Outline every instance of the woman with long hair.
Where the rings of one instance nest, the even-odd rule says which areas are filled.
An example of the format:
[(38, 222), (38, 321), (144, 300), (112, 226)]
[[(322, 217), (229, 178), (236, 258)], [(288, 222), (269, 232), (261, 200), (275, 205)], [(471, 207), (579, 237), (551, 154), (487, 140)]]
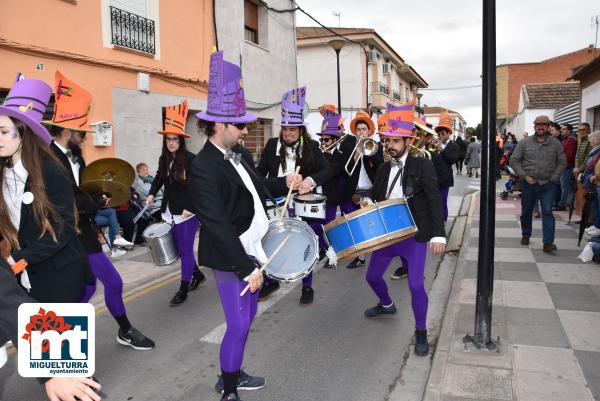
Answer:
[(91, 277), (84, 250), (77, 237), (74, 196), (71, 182), (65, 170), (49, 149), (51, 138), (47, 130), (40, 124), (52, 91), (46, 83), (36, 80), (17, 80), (0, 109), (0, 213), (0, 233), (5, 243), (4, 256), (10, 265), (27, 266), (20, 276), (21, 285), (29, 290), (31, 296), (41, 302), (78, 302), (84, 291), (84, 285)]
[(189, 170), (195, 155), (187, 150), (185, 139), (190, 137), (184, 130), (188, 111), (187, 100), (180, 104), (167, 107), (165, 114), (164, 130), (158, 132), (163, 135), (163, 144), (157, 172), (146, 201), (147, 205), (151, 205), (160, 189), (164, 187), (164, 193), (161, 205), (162, 219), (174, 225), (174, 232), (175, 242), (181, 258), (181, 280), (180, 287), (170, 302), (170, 306), (177, 306), (185, 301), (189, 290), (195, 290), (205, 278), (197, 266), (193, 246), (200, 219), (193, 212), (193, 206), (188, 186)]

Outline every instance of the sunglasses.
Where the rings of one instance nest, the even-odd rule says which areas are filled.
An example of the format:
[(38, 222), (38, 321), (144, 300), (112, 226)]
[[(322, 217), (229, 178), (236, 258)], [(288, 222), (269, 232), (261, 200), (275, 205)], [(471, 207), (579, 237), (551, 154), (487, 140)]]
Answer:
[(323, 142), (330, 142), (334, 139), (330, 138), (320, 138), (320, 141)]
[(228, 123), (234, 126), (239, 130), (242, 130), (246, 128), (247, 124), (245, 123)]

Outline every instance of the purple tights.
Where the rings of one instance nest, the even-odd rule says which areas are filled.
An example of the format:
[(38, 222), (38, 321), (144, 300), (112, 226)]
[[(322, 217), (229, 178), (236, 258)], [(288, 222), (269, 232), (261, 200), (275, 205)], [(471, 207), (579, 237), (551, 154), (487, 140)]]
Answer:
[(86, 284), (85, 292), (80, 302), (85, 303), (89, 302), (96, 290), (96, 279), (100, 280), (104, 287), (104, 297), (107, 308), (114, 318), (122, 316), (126, 313), (123, 301), (122, 294), (123, 284), (122, 279), (118, 272), (112, 263), (103, 252), (87, 254), (89, 263), (91, 267), (94, 278), (93, 283)]
[(428, 304), (428, 298), (424, 286), (424, 275), (427, 247), (426, 243), (417, 242), (413, 237), (405, 240), (391, 245), (373, 252), (371, 257), (366, 275), (366, 279), (369, 284), (379, 299), (379, 303), (384, 306), (388, 306), (393, 302), (389, 295), (387, 286), (383, 276), (392, 259), (397, 256), (401, 257), (404, 267), (408, 269), (408, 281), (412, 302), (412, 306), (417, 330), (426, 330), (426, 319)]
[(226, 272), (213, 269), (218, 291), (224, 312), (227, 328), (221, 344), (220, 353), (221, 368), (224, 372), (231, 373), (237, 372), (241, 368), (244, 354), (244, 350), (251, 324), (257, 312), (259, 290), (253, 294), (249, 291), (243, 296), (239, 296), (247, 284), (245, 281), (239, 280), (235, 274), (231, 272)]
[(197, 216), (195, 216), (179, 224), (175, 224), (174, 229), (174, 239), (181, 258), (181, 281), (190, 282), (195, 268), (197, 264), (194, 253), (194, 243), (196, 232), (198, 228), (199, 220)]

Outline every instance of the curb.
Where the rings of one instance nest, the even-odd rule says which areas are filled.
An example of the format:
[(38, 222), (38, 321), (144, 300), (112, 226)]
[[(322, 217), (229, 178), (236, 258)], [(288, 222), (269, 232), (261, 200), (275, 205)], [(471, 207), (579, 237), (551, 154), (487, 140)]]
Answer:
[[(453, 330), (458, 311), (458, 297), (462, 276), (462, 271), (454, 270), (450, 292), (445, 306), (441, 328), (437, 340), (436, 347), (430, 372), (423, 394), (422, 401), (439, 401), (448, 358)], [(470, 205), (463, 235), (464, 240), (467, 227), (471, 226), (473, 212), (475, 208), (475, 200), (479, 191), (471, 194)], [(464, 262), (467, 251), (466, 249), (461, 249), (456, 260), (455, 268), (459, 267), (459, 263)]]
[[(436, 267), (435, 277), (428, 293), (430, 301), (427, 321), (428, 325), (429, 339), (431, 350), (429, 358), (415, 357), (410, 348), (414, 345), (414, 337), (408, 348), (404, 350), (404, 360), (395, 383), (390, 386), (391, 390), (385, 401), (421, 401), (430, 381), (431, 373), (434, 369), (436, 350), (440, 335), (440, 328), (443, 333), (446, 311), (446, 306), (453, 290), (455, 273), (459, 259), (454, 250), (447, 250)], [(453, 238), (459, 249), (463, 241), (468, 216), (472, 213), (474, 194), (467, 194), (462, 198), (461, 208), (452, 225), (449, 238)]]

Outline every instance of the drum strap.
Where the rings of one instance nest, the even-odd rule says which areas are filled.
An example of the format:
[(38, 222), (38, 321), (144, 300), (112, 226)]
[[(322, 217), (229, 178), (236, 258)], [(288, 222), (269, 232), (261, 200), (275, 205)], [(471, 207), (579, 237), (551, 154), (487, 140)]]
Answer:
[(403, 171), (403, 168), (399, 168), (389, 188), (388, 189), (385, 199), (389, 199), (389, 197), (398, 180), (401, 176)]

